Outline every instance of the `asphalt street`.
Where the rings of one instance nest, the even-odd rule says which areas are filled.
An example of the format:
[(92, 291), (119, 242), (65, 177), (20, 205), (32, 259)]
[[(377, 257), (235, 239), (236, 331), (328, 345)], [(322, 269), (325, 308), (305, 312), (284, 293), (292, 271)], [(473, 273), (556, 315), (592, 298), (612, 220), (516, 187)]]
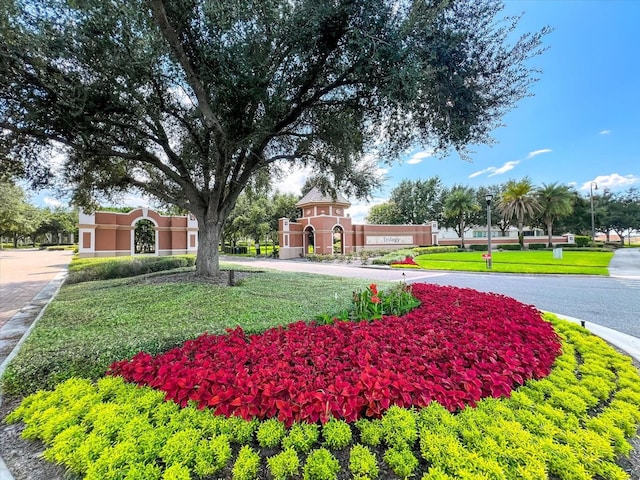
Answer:
[[(640, 338), (640, 249), (619, 249), (610, 265), (610, 276), (548, 275), (526, 275), (487, 273), (471, 273), (442, 271), (386, 269), (340, 264), (314, 263), (303, 260), (244, 260), (256, 267), (361, 278), (377, 281), (383, 280), (398, 281), (404, 278), (409, 282), (429, 282), (442, 285), (451, 285), (507, 295), (525, 303), (534, 305), (539, 309), (592, 322)], [(235, 257), (232, 262), (245, 263)]]
[(557, 276), (556, 275), (534, 276), (491, 274), (469, 274), (450, 273), (431, 279), (433, 283), (466, 287), (503, 294), (515, 298), (524, 303), (535, 305), (539, 309), (577, 318), (596, 323), (640, 338), (640, 279), (628, 279), (599, 277)]

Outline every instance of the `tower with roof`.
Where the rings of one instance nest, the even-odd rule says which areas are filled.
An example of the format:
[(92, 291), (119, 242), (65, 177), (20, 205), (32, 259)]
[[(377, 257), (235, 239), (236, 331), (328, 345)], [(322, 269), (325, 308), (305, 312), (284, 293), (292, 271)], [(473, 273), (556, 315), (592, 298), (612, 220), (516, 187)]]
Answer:
[(344, 254), (353, 252), (353, 246), (350, 241), (352, 237), (352, 220), (345, 212), (351, 205), (349, 201), (339, 194), (334, 197), (324, 194), (315, 186), (296, 205), (301, 212), (300, 216), (294, 223), (286, 218), (280, 218), (279, 224), (280, 258), (297, 258), (311, 253), (320, 254)]

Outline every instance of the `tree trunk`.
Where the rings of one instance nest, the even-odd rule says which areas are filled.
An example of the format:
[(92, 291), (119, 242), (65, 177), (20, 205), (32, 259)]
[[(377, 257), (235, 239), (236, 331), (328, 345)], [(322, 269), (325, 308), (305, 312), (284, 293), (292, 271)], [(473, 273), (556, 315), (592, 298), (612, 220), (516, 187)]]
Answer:
[(547, 226), (548, 238), (548, 247), (551, 248), (553, 247), (552, 240), (552, 222), (547, 222)]
[(462, 249), (465, 249), (464, 234), (464, 225), (462, 221), (460, 221), (459, 226), (459, 235), (461, 239), (461, 245)]
[(524, 223), (519, 222), (518, 225), (518, 240), (522, 251), (523, 249), (524, 251)]
[(222, 227), (221, 222), (210, 219), (205, 216), (198, 216), (198, 222), (199, 240), (198, 245), (196, 265), (196, 275), (208, 277), (220, 274), (219, 259), (219, 244)]

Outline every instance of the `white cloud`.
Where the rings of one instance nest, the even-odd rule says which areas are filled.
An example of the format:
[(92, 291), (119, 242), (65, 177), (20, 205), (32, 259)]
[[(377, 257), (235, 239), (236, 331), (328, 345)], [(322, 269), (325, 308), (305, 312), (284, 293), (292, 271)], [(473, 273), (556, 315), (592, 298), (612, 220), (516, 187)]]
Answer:
[(495, 170), (495, 167), (489, 167), (485, 169), (480, 171), (475, 172), (469, 175), (468, 178), (473, 178), (489, 172), (491, 172)]
[(289, 193), (297, 195), (301, 195), (301, 189), (307, 178), (311, 173), (310, 169), (304, 168), (292, 168), (291, 172), (275, 182), (275, 188), (282, 193)]
[(174, 97), (182, 107), (187, 108), (193, 108), (195, 104), (193, 100), (185, 90), (184, 88), (176, 86), (177, 87), (172, 87), (168, 89), (168, 93)]
[[(481, 175), (485, 174), (489, 177), (503, 174), (514, 169), (522, 160), (506, 161), (501, 167), (497, 167), (491, 166), (479, 171), (477, 171), (469, 175), (468, 178), (474, 178)], [(553, 151), (550, 149), (539, 149), (528, 153), (524, 160), (531, 159), (539, 155), (549, 153)]]
[(421, 163), (424, 159), (433, 156), (434, 152), (433, 150), (426, 150), (415, 153), (411, 157), (411, 158), (405, 163), (413, 165)]
[(489, 177), (497, 175), (503, 174), (511, 170), (517, 165), (521, 162), (518, 160), (516, 161), (509, 161), (507, 162), (502, 166), (498, 168), (490, 167), (490, 168), (494, 169), (491, 171), (493, 172), (488, 175)]
[(121, 199), (117, 202), (118, 206), (124, 206), (137, 208), (140, 207), (152, 207), (152, 202), (149, 196), (143, 195), (139, 195), (127, 194)]
[(598, 133), (601, 135), (607, 135), (611, 133), (611, 130), (602, 130)]
[(640, 177), (632, 174), (626, 175), (620, 175), (616, 173), (606, 175), (601, 175), (594, 178), (594, 179), (584, 183), (579, 190), (586, 191), (590, 190), (592, 181), (597, 184), (598, 189), (618, 190), (623, 189), (635, 184), (640, 183)]
[(370, 152), (365, 154), (364, 154), (361, 161), (364, 163), (371, 163), (375, 161), (377, 157), (378, 156), (374, 153)]
[(365, 219), (368, 214), (371, 207), (387, 202), (390, 199), (378, 197), (373, 199), (369, 202), (363, 201), (354, 201), (351, 207), (347, 211), (351, 218), (354, 224), (361, 224), (365, 223)]
[(526, 159), (530, 159), (541, 154), (549, 153), (553, 151), (550, 149), (539, 149), (541, 150), (536, 150), (528, 153)]
[(43, 198), (43, 202), (46, 206), (53, 207), (60, 207), (64, 204), (62, 202), (54, 198), (48, 197)]

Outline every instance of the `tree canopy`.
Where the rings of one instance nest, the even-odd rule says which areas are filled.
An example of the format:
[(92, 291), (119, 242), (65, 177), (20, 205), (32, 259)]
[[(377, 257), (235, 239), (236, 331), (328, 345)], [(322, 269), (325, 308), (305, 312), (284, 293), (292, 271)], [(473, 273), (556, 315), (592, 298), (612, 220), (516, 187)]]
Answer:
[(9, 237), (16, 248), (19, 242), (25, 242), (27, 237), (35, 247), (36, 242), (52, 243), (59, 244), (61, 234), (75, 233), (77, 229), (78, 217), (77, 211), (72, 211), (59, 207), (53, 209), (49, 208), (40, 208), (29, 203), (22, 187), (9, 180), (0, 180), (0, 246), (3, 237)]
[(556, 182), (549, 184), (544, 184), (536, 192), (538, 202), (540, 209), (539, 216), (544, 223), (547, 231), (548, 239), (547, 246), (552, 247), (553, 224), (555, 220), (570, 215), (573, 210), (573, 203), (574, 197), (570, 187), (565, 185), (560, 185)]
[(462, 185), (455, 185), (446, 195), (444, 202), (443, 221), (443, 226), (453, 228), (461, 240), (461, 247), (465, 248), (464, 239), (465, 231), (473, 226), (472, 219), (474, 214), (482, 209), (476, 199), (475, 193), (473, 189)]
[(540, 205), (534, 191), (534, 187), (530, 179), (525, 177), (524, 179), (517, 181), (514, 180), (507, 182), (501, 196), (498, 200), (498, 207), (505, 221), (510, 221), (515, 218), (518, 230), (518, 237), (521, 248), (524, 248), (524, 230), (525, 222), (534, 220), (537, 214), (540, 210)]
[(54, 148), (66, 158), (63, 170), (78, 205), (91, 205), (97, 194), (108, 196), (134, 188), (193, 213), (200, 227), (197, 273), (207, 275), (218, 272), (217, 247), (222, 229), (241, 192), (249, 185), (295, 167), (309, 166), (345, 193), (366, 196), (377, 183), (375, 165), (362, 161), (376, 150), (390, 159), (414, 144), (431, 145), (444, 152), (452, 148), (464, 153), (468, 144), (488, 142), (502, 115), (526, 95), (535, 75), (527, 60), (538, 54), (545, 30), (514, 39), (512, 34), (518, 19), (500, 19), (501, 2), (493, 0), (416, 1), (404, 0), (343, 0), (329, 3), (305, 0), (134, 0), (106, 2), (102, 0), (0, 0), (0, 161), (2, 169), (38, 181), (46, 173), (48, 154)]

